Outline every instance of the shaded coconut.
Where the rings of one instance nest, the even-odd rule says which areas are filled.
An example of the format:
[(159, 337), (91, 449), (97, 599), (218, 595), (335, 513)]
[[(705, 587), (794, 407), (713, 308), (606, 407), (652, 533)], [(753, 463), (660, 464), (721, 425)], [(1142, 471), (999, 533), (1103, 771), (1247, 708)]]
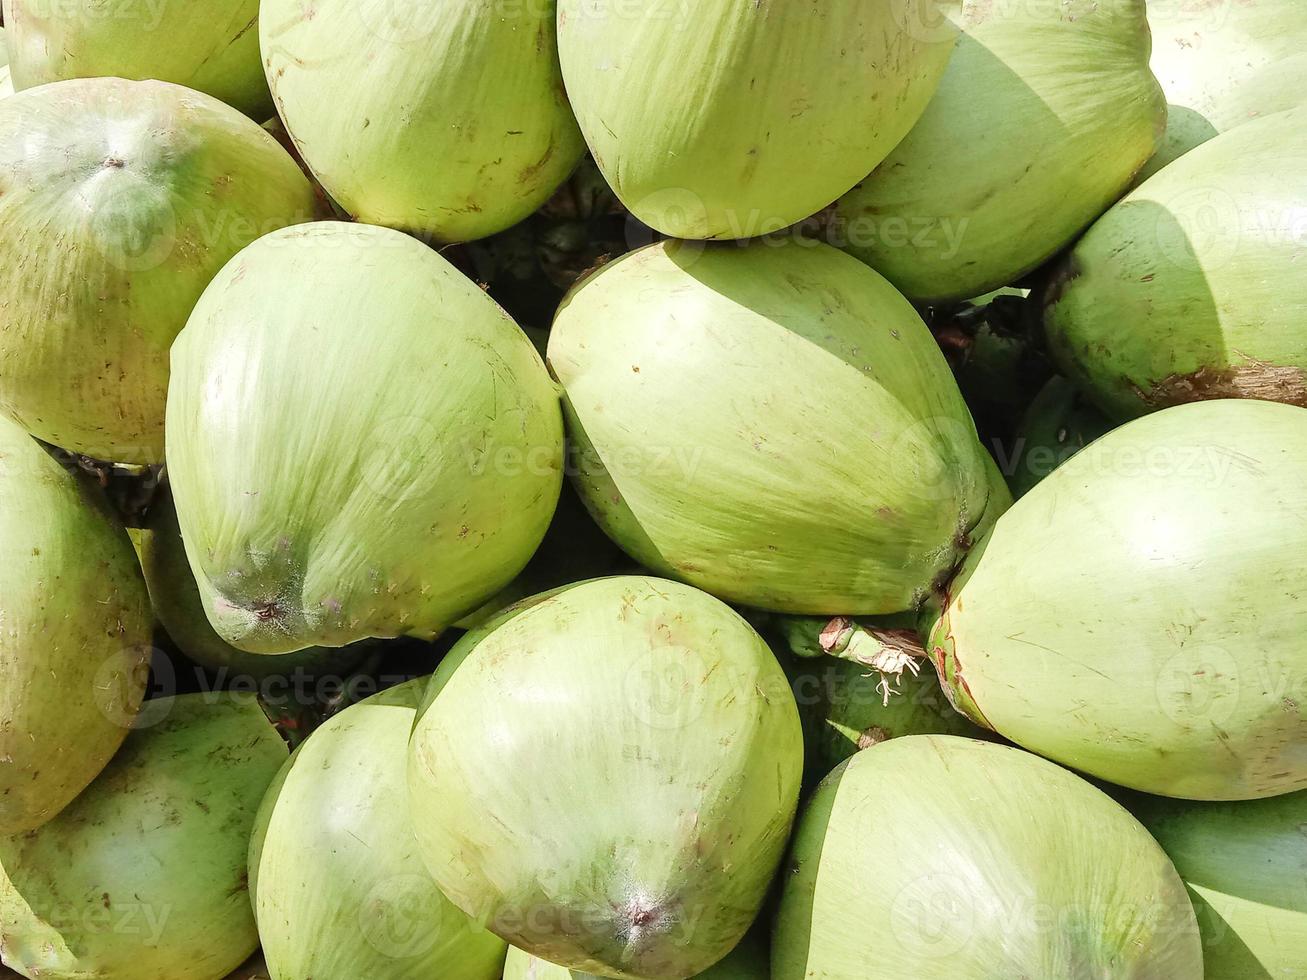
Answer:
[(989, 464), (948, 366), (918, 314), (883, 278), (850, 257), (823, 244), (793, 241), (742, 246), (662, 242), (609, 263), (574, 289), (558, 312), (549, 343), (549, 364), (564, 387), (576, 485), (602, 528), (642, 565), (742, 604), (783, 612), (836, 615), (877, 614), (912, 608), (957, 563), (988, 505)]
[(169, 348), (207, 283), (234, 253), (265, 232), (314, 217), (315, 199), (309, 183), (288, 155), (258, 125), (215, 99), (170, 83), (98, 78), (54, 83), (0, 100), (0, 215), (0, 408), (38, 437), (75, 452), (118, 462), (161, 462)]
[(257, 28), (259, 0), (209, 0), (203, 3), (149, 2), (142, 0), (65, 0), (52, 4), (43, 0), (3, 0), (15, 86), (20, 90), (60, 80), (108, 76), (136, 80), (162, 80), (206, 93), (262, 122), (274, 113), (260, 58)]
[(192, 661), (211, 670), (223, 672), (224, 677), (259, 678), (290, 675), (300, 671), (310, 673), (346, 670), (358, 663), (366, 653), (360, 644), (340, 649), (312, 647), (291, 654), (265, 655), (242, 651), (225, 642), (214, 630), (206, 615), (201, 597), (185, 553), (172, 497), (167, 485), (162, 484), (153, 499), (143, 528), (129, 530), (148, 588), (155, 615), (171, 640)]
[(1215, 800), (1265, 797), (1307, 787), (1307, 650), (1301, 642), (1307, 615), (1301, 596), (1307, 559), (1307, 410), (1267, 402), (1227, 400), (1186, 405), (1149, 416), (1107, 434), (1066, 462), (1019, 501), (975, 548), (949, 589), (930, 636), (929, 651), (955, 704), (977, 722), (1042, 755), (1118, 784), (1168, 796)]
[(577, 971), (638, 980), (693, 976), (713, 965), (737, 945), (758, 914), (788, 837), (799, 790), (803, 751), (799, 717), (784, 675), (764, 641), (729, 607), (688, 585), (633, 575), (595, 580), (535, 597), (511, 608), (459, 642), (434, 675), (410, 745), (409, 790), (421, 853), (440, 887), (465, 912), (526, 952)]
[(1128, 802), (1133, 811), (1168, 853), (1189, 890), (1204, 943), (1204, 980), (1300, 980), (1307, 975), (1307, 791), (1264, 800), (1229, 803), (1199, 803), (1142, 797)]
[[(768, 948), (756, 930), (750, 932), (745, 938), (725, 959), (696, 976), (693, 980), (769, 980)], [(532, 956), (515, 947), (510, 946), (502, 980), (603, 980), (595, 975), (569, 969)]]
[(66, 980), (220, 980), (249, 957), (259, 943), (247, 888), (246, 852), (260, 800), (285, 758), (285, 746), (252, 697), (189, 695), (150, 702), (138, 728), (91, 786), (53, 820), (38, 830), (0, 841), (0, 958), (25, 976)]
[(226, 980), (271, 980), (271, 975), (261, 953), (257, 953), (235, 971), (227, 976)]
[(1044, 385), (1027, 409), (1014, 441), (1014, 469), (1010, 482), (1015, 496), (1022, 496), (1059, 466), (1100, 436), (1111, 430), (1114, 426), (1088, 399), (1078, 388), (1061, 376), (1055, 376)]
[(1153, 35), (1152, 68), (1169, 101), (1166, 132), (1157, 153), (1144, 170), (1146, 177), (1216, 135), (1263, 116), (1307, 103), (1307, 7), (1298, 0), (1257, 0), (1239, 3), (1196, 3), (1192, 0), (1148, 0), (1148, 19)]
[(1307, 279), (1300, 273), (1305, 252), (1302, 202), (1307, 196), (1307, 107), (1248, 123), (1199, 146), (1145, 182), (1097, 221), (1059, 268), (1046, 292), (1044, 317), (1050, 351), (1065, 374), (1087, 391), (1110, 416), (1123, 419), (1184, 402), (1215, 398), (1257, 398), (1307, 406)]
[(952, 736), (924, 735), (894, 740), (852, 757), (823, 782), (801, 815), (788, 862), (772, 945), (772, 976), (778, 980), (991, 980), (998, 977), (1130, 977), (1139, 980), (1173, 980), (1202, 977), (1202, 954), (1194, 914), (1182, 882), (1161, 848), (1125, 810), (1091, 785), (1059, 767), (1014, 748)]
[(506, 945), (492, 934), (476, 926), (441, 894), (420, 859), (406, 797), (407, 744), (427, 680), (420, 677), (349, 707), (317, 729), (284, 766), (262, 804), (250, 849), (251, 890), (265, 958), (276, 977), (336, 980), (383, 977), (389, 980), (500, 980)]
[(493, 5), (471, 0), (436, 4), (407, 0), (366, 0), (305, 6), (297, 0), (263, 0), (259, 27), (267, 72), (279, 112), (300, 153), (328, 193), (356, 219), (448, 242), (482, 238), (519, 222), (545, 202), (580, 160), (585, 147), (564, 93), (558, 65), (554, 1)]
[(404, 234), (372, 226), (325, 222), (272, 233), (236, 256), (207, 290), (173, 349), (174, 376), (168, 403), (168, 468), (182, 535), (208, 617), (223, 640), (248, 652), (284, 653), (314, 645), (341, 646), (364, 638), (408, 635), (430, 638), (505, 586), (525, 565), (547, 529), (561, 486), (562, 424), (556, 391), (531, 343), (506, 314), (435, 252)]
[(1154, 151), (1166, 121), (1165, 97), (1149, 69), (1150, 39), (1143, 0), (1026, 0), (1020, 3), (965, 0), (954, 18), (962, 32), (938, 91), (918, 123), (882, 164), (835, 206), (829, 238), (878, 270), (914, 301), (959, 300), (1010, 284), (1051, 258), (1119, 197)]
[(125, 738), (145, 691), (149, 664), (150, 618), (148, 598), (126, 534), (91, 491), (14, 424), (0, 417), (0, 640), (0, 835), (34, 829), (54, 817), (99, 773)]
[(622, 3), (618, 0), (559, 0), (559, 49), (567, 92), (595, 160), (624, 204), (642, 221), (665, 234), (689, 239), (738, 239), (773, 233), (824, 208), (879, 164), (919, 118), (942, 76), (957, 32), (943, 15), (957, 0), (901, 0), (895, 3), (832, 0), (819, 4), (747, 3), (675, 5)]

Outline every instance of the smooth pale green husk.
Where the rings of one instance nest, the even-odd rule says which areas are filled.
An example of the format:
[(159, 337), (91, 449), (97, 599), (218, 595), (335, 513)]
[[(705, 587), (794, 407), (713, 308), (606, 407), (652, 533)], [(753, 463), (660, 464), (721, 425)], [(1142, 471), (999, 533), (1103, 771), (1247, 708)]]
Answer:
[[(768, 948), (756, 931), (751, 931), (731, 953), (714, 966), (696, 976), (693, 980), (769, 980)], [(515, 947), (510, 946), (502, 980), (602, 980), (594, 975), (572, 970), (535, 957)]]
[(29, 978), (72, 980), (219, 980), (248, 958), (259, 943), (247, 888), (247, 850), (260, 800), (285, 759), (285, 746), (252, 697), (195, 694), (149, 702), (141, 717), (146, 723), (133, 733), (97, 780), (55, 819), (37, 831), (0, 841), (0, 949), (5, 963)]
[(138, 80), (152, 79), (175, 83), (208, 94), (261, 122), (274, 114), (261, 62), (256, 24), (259, 10), (258, 0), (207, 0), (203, 3), (156, 0), (2, 0), (14, 81), (19, 90), (66, 79), (110, 76)]
[(957, 33), (945, 15), (958, 0), (898, 0), (892, 3), (832, 0), (818, 4), (770, 3), (625, 3), (620, 0), (558, 0), (559, 49), (567, 92), (596, 163), (625, 205), (644, 223), (666, 234), (686, 239), (738, 239), (773, 233), (826, 207), (879, 164), (919, 118), (942, 76)]
[(1307, 410), (1269, 402), (1220, 400), (1171, 408), (1112, 431), (1063, 464), (1015, 505), (969, 556), (930, 635), (930, 652), (955, 703), (974, 719), (1039, 754), (1121, 785), (1167, 796), (1216, 800), (1267, 797), (1307, 787), (1307, 611), (1300, 597), (1307, 561)]
[(954, 566), (988, 505), (987, 465), (970, 416), (939, 348), (916, 312), (882, 277), (838, 250), (813, 242), (789, 240), (744, 246), (662, 242), (611, 262), (577, 287), (562, 304), (549, 341), (549, 363), (564, 388), (576, 484), (601, 527), (642, 565), (742, 604), (783, 612), (840, 615), (889, 613), (913, 607), (928, 595), (935, 579)]
[(887, 159), (836, 205), (830, 239), (881, 272), (910, 298), (920, 302), (964, 299), (1012, 283), (1053, 256), (1119, 197), (1154, 151), (1166, 119), (1165, 99), (1149, 68), (1150, 39), (1143, 0), (1027, 0), (1017, 3), (965, 0), (956, 18), (961, 34), (940, 87), (918, 123)]
[(921, 735), (890, 741), (853, 757), (823, 782), (801, 815), (789, 858), (772, 943), (772, 974), (775, 980), (992, 980), (996, 978), (1130, 978), (1134, 980), (1201, 979), (1202, 955), (1193, 911), (1182, 883), (1163, 851), (1125, 810), (1093, 786), (1055, 765), (1010, 747), (947, 735)]
[(1158, 151), (1144, 171), (1147, 177), (1214, 136), (1263, 116), (1307, 103), (1307, 6), (1299, 0), (1243, 0), (1237, 3), (1206, 3), (1193, 0), (1148, 0), (1148, 18), (1154, 39), (1151, 66), (1169, 101), (1167, 130)]
[(150, 616), (148, 599), (126, 535), (85, 487), (12, 422), (0, 420), (0, 835), (35, 829), (59, 813), (103, 768), (125, 737), (143, 696), (149, 669)]
[(557, 392), (531, 342), (496, 304), (433, 250), (402, 233), (372, 226), (325, 221), (269, 234), (232, 259), (205, 293), (174, 347), (168, 414), (169, 476), (186, 550), (210, 621), (222, 639), (248, 652), (285, 653), (313, 645), (339, 646), (369, 637), (432, 636), (491, 597), (522, 569), (545, 533), (562, 485), (562, 424)]
[(464, 637), (436, 671), (414, 729), (409, 758), (410, 797), (421, 852), (439, 886), (456, 905), (518, 948), (571, 969), (635, 980), (693, 977), (718, 961), (737, 945), (759, 911), (784, 849), (797, 801), (804, 753), (799, 717), (783, 672), (764, 642), (730, 607), (684, 584), (642, 576), (593, 580), (526, 600)]
[(1114, 426), (1069, 380), (1055, 375), (1042, 388), (1028, 407), (1013, 442), (1013, 471), (1010, 481), (1015, 496), (1022, 496), (1060, 465)]
[(133, 463), (162, 462), (169, 347), (208, 282), (234, 253), (265, 232), (313, 217), (316, 204), (311, 186), (289, 155), (252, 121), (211, 97), (168, 83), (101, 78), (58, 82), (0, 100), (0, 376), (0, 409), (43, 440), (100, 459)]
[(328, 193), (356, 219), (444, 241), (466, 241), (499, 232), (528, 216), (566, 179), (584, 152), (584, 144), (566, 98), (559, 71), (553, 0), (488, 5), (480, 0), (326, 0), (308, 8), (297, 0), (263, 0), (260, 27), (267, 72), (277, 108), (304, 159)]
[(251, 891), (265, 957), (275, 977), (340, 980), (381, 977), (394, 980), (500, 980), (506, 945), (491, 933), (477, 927), (439, 892), (419, 856), (406, 796), (407, 744), (427, 680), (420, 677), (349, 707), (316, 730), (284, 766), (262, 804), (250, 848)]
[(1114, 418), (1128, 418), (1171, 405), (1206, 398), (1259, 398), (1307, 406), (1307, 281), (1301, 269), (1307, 250), (1304, 201), (1307, 196), (1307, 107), (1249, 123), (1204, 144), (1145, 182), (1095, 223), (1058, 270), (1045, 295), (1044, 319), (1050, 351), (1062, 370)]
[(169, 637), (186, 656), (197, 664), (219, 673), (223, 683), (242, 678), (260, 679), (271, 676), (289, 676), (301, 671), (311, 674), (344, 670), (356, 664), (366, 652), (357, 646), (339, 649), (312, 647), (291, 654), (265, 655), (237, 650), (218, 636), (209, 622), (185, 552), (170, 491), (166, 484), (161, 484), (146, 516), (145, 527), (128, 530), (146, 581), (155, 615)]
[(1307, 977), (1307, 791), (1264, 800), (1233, 803), (1197, 803), (1151, 798), (1132, 800), (1128, 804), (1172, 859), (1192, 898), (1204, 944), (1205, 980), (1302, 980)]

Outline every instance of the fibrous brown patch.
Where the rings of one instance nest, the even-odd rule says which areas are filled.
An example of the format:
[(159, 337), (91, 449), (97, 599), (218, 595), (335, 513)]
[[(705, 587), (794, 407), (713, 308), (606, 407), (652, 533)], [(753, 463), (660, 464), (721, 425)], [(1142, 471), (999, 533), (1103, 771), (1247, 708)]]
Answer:
[(861, 733), (856, 743), (859, 750), (864, 750), (875, 746), (887, 740), (891, 737), (889, 732), (885, 729), (878, 726), (872, 726)]
[(1236, 398), (1272, 401), (1307, 407), (1307, 371), (1298, 366), (1282, 366), (1246, 357), (1244, 364), (1225, 367), (1203, 367), (1193, 372), (1170, 375), (1154, 383), (1147, 390), (1131, 385), (1140, 399), (1152, 408), (1164, 408), (1201, 400)]

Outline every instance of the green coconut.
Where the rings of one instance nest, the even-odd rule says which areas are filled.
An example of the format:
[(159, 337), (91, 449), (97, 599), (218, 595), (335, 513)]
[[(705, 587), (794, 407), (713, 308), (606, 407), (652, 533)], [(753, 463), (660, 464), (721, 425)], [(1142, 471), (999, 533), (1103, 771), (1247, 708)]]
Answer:
[(246, 852), (260, 800), (285, 758), (285, 746), (252, 697), (195, 694), (149, 702), (141, 724), (95, 782), (56, 818), (38, 830), (0, 840), (0, 958), (26, 977), (44, 980), (220, 980), (250, 956), (259, 943), (247, 887)]
[(263, 0), (259, 25), (267, 73), (277, 108), (304, 159), (328, 193), (356, 219), (448, 242), (481, 238), (511, 226), (534, 212), (571, 173), (585, 148), (564, 92), (558, 63), (554, 0), (497, 5), (471, 0), (435, 4), (419, 0), (336, 0), (307, 7), (297, 0)]
[[(725, 959), (696, 976), (693, 980), (769, 980), (769, 968), (767, 946), (754, 930)], [(603, 980), (595, 975), (569, 969), (535, 957), (515, 947), (510, 946), (502, 980)]]
[(311, 185), (285, 151), (253, 122), (213, 98), (167, 83), (98, 78), (45, 85), (0, 101), (0, 368), (0, 409), (40, 438), (77, 453), (118, 462), (161, 462), (169, 348), (207, 283), (236, 251), (267, 231), (313, 217), (315, 200)]
[(883, 162), (835, 206), (827, 238), (877, 269), (914, 301), (962, 300), (1012, 283), (1056, 254), (1119, 197), (1154, 151), (1166, 120), (1165, 97), (1149, 69), (1150, 39), (1143, 0), (1026, 0), (1020, 3), (966, 0), (954, 18), (962, 32), (938, 91), (916, 126)]
[(1020, 500), (969, 555), (930, 634), (930, 653), (952, 699), (971, 719), (1048, 758), (1121, 785), (1166, 796), (1215, 800), (1263, 798), (1307, 787), (1307, 610), (1299, 597), (1307, 569), (1307, 410), (1268, 402), (1220, 400), (1171, 408), (1112, 431), (1069, 460)]
[(1179, 403), (1212, 398), (1257, 398), (1307, 406), (1307, 279), (1302, 275), (1303, 235), (1301, 202), (1307, 195), (1307, 107), (1248, 123), (1198, 147), (1145, 182), (1095, 223), (1058, 270), (1046, 293), (1044, 316), (1049, 348), (1062, 370), (1114, 418), (1123, 419)]
[(823, 782), (801, 815), (787, 865), (772, 944), (772, 976), (777, 980), (993, 980), (997, 978), (1131, 978), (1135, 980), (1176, 980), (1202, 977), (1202, 954), (1194, 913), (1178, 874), (1159, 846), (1127, 812), (1096, 788), (1057, 766), (1011, 747), (945, 735), (922, 735), (893, 740), (854, 756)]
[(921, 116), (943, 73), (957, 33), (945, 15), (958, 0), (900, 0), (894, 3), (834, 0), (815, 5), (786, 3), (626, 4), (619, 0), (559, 0), (559, 50), (567, 92), (595, 160), (624, 204), (642, 221), (665, 234), (688, 239), (739, 239), (774, 233), (826, 207), (879, 164)]
[(614, 261), (580, 284), (561, 306), (549, 342), (549, 363), (564, 388), (576, 483), (592, 513), (609, 535), (642, 565), (739, 603), (780, 612), (835, 615), (878, 614), (913, 608), (960, 559), (969, 533), (981, 522), (989, 497), (986, 455), (947, 364), (917, 313), (883, 278), (847, 255), (820, 243), (789, 240), (745, 246), (662, 242)]
[(21, 90), (56, 81), (106, 76), (137, 80), (154, 79), (173, 83), (208, 94), (262, 122), (274, 113), (262, 67), (256, 26), (259, 10), (259, 0), (207, 0), (203, 3), (144, 0), (2, 0), (15, 85)]
[(169, 476), (183, 539), (208, 618), (223, 641), (251, 653), (285, 653), (313, 646), (341, 646), (368, 637), (433, 636), (506, 586), (526, 564), (547, 529), (562, 483), (562, 423), (556, 390), (531, 342), (499, 307), (434, 251), (405, 234), (378, 227), (324, 221), (271, 233), (233, 258), (206, 291), (172, 350), (173, 375), (167, 410)]
[(1059, 466), (1100, 436), (1111, 430), (1112, 424), (1086, 397), (1078, 388), (1061, 376), (1054, 376), (1041, 389), (1027, 409), (1014, 441), (1014, 465), (1010, 482), (1016, 496), (1022, 496)]
[(438, 890), (420, 858), (406, 797), (407, 744), (427, 680), (420, 677), (349, 707), (314, 732), (284, 766), (261, 806), (250, 848), (251, 890), (265, 958), (275, 977), (338, 980), (383, 977), (393, 980), (500, 980), (506, 945), (491, 933), (477, 927)]
[(201, 597), (185, 553), (173, 501), (167, 484), (159, 488), (147, 514), (144, 527), (129, 531), (148, 589), (155, 616), (177, 648), (196, 664), (220, 673), (223, 679), (289, 676), (302, 672), (313, 674), (346, 670), (359, 662), (366, 653), (357, 646), (337, 649), (312, 647), (294, 653), (270, 656), (242, 651), (225, 642), (215, 632), (206, 615)]
[(518, 948), (572, 970), (639, 980), (692, 977), (716, 963), (738, 944), (757, 915), (779, 864), (796, 807), (803, 759), (801, 724), (785, 676), (765, 642), (729, 607), (688, 585), (635, 575), (593, 580), (527, 600), (462, 638), (435, 674), (412, 734), (408, 784), (420, 850), (438, 885), (458, 907)]
[(87, 488), (14, 424), (0, 417), (0, 636), (0, 836), (35, 829), (58, 814), (100, 772), (124, 739), (143, 697), (148, 675), (151, 620), (148, 599), (126, 535)]
[(1151, 66), (1169, 101), (1167, 130), (1156, 155), (1144, 169), (1147, 176), (1216, 135), (1266, 115), (1307, 103), (1307, 7), (1299, 0), (1259, 0), (1249, 3), (1196, 3), (1192, 0), (1148, 0), (1148, 18), (1154, 39)]
[(1307, 791), (1264, 800), (1233, 803), (1198, 803), (1150, 798), (1130, 802), (1133, 811), (1167, 852), (1190, 891), (1204, 945), (1205, 980), (1301, 980), (1307, 976)]
[(890, 739), (919, 734), (951, 734), (982, 738), (987, 733), (953, 708), (933, 671), (911, 660), (914, 668), (894, 677), (856, 659), (858, 644), (879, 644), (898, 630), (905, 645), (915, 653), (917, 642), (908, 617), (902, 622), (884, 622), (887, 633), (873, 636), (867, 627), (841, 617), (832, 620), (787, 618), (776, 624), (791, 654), (782, 657), (804, 726), (806, 758), (805, 781), (817, 782), (848, 757)]

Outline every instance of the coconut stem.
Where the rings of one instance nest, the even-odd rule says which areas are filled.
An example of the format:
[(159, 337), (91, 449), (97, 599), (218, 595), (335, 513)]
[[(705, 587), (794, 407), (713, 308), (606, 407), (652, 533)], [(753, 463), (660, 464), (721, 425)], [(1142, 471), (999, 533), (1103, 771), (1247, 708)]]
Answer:
[(899, 679), (905, 669), (916, 676), (926, 655), (917, 635), (911, 630), (886, 629), (859, 623), (844, 616), (828, 619), (797, 617), (783, 620), (779, 626), (792, 652), (801, 657), (833, 656), (864, 666), (881, 676), (877, 686), (886, 706), (894, 694), (899, 693)]

